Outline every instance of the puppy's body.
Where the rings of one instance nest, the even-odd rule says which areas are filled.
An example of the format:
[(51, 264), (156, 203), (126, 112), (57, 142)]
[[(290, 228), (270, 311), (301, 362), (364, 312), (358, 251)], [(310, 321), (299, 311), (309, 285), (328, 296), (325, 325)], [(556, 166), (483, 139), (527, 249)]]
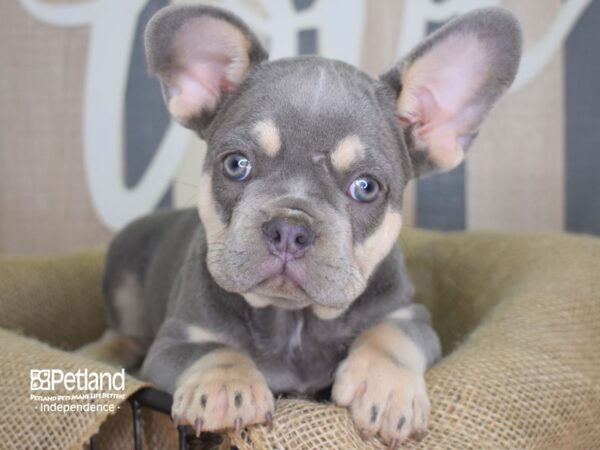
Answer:
[(225, 11), (205, 6), (176, 6), (163, 9), (151, 20), (145, 36), (150, 71), (160, 79), (169, 113), (179, 122), (197, 132), (208, 144), (200, 178), (197, 211), (158, 214), (134, 222), (115, 239), (108, 256), (105, 289), (111, 329), (100, 342), (87, 347), (85, 351), (110, 360), (110, 349), (123, 349), (115, 359), (132, 366), (143, 361), (142, 375), (174, 394), (173, 419), (194, 426), (197, 432), (271, 421), (274, 407), (273, 392), (298, 392), (311, 394), (333, 383), (332, 400), (349, 408), (356, 426), (364, 433), (378, 433), (391, 445), (425, 431), (429, 406), (423, 372), (440, 356), (440, 347), (424, 307), (411, 303), (412, 290), (396, 240), (401, 229), (402, 192), (410, 179), (433, 170), (449, 170), (462, 160), (486, 113), (514, 79), (521, 48), (519, 26), (509, 13), (494, 8), (471, 13), (439, 30), (377, 81), (347, 64), (311, 56), (268, 62), (266, 52), (244, 23)]
[[(111, 328), (129, 336), (134, 336), (147, 349), (154, 341), (143, 370), (151, 373), (153, 381), (167, 391), (173, 391), (175, 381), (182, 370), (177, 364), (179, 353), (166, 352), (167, 359), (153, 364), (153, 357), (166, 347), (161, 343), (161, 334), (179, 342), (183, 346), (195, 347), (199, 339), (217, 344), (228, 343), (250, 355), (274, 392), (297, 392), (310, 394), (331, 385), (336, 367), (346, 355), (351, 344), (360, 333), (395, 311), (397, 322), (411, 333), (422, 333), (424, 340), (420, 342), (431, 363), (440, 353), (436, 335), (430, 329), (426, 310), (419, 305), (411, 304), (412, 287), (405, 273), (402, 257), (397, 248), (391, 252), (374, 273), (368, 288), (341, 316), (331, 320), (322, 320), (309, 309), (289, 310), (272, 307), (256, 308), (249, 305), (242, 296), (225, 291), (214, 282), (206, 267), (206, 238), (195, 209), (171, 213), (161, 213), (146, 217), (131, 224), (115, 240), (108, 255), (105, 291)], [(144, 313), (132, 317), (124, 313), (124, 308), (131, 308)], [(207, 348), (192, 349), (199, 353), (217, 347), (211, 343)], [(194, 296), (182, 295), (188, 289), (198, 294)]]

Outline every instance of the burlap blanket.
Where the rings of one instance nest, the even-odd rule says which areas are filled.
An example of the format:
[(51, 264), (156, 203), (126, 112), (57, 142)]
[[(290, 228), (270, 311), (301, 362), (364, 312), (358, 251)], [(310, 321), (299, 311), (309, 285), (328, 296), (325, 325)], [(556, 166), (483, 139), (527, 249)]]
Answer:
[[(487, 233), (467, 233), (443, 235), (406, 230), (401, 239), (411, 274), (417, 288), (417, 300), (430, 307), (447, 356), (427, 373), (433, 416), (425, 440), (406, 444), (407, 449), (600, 449), (600, 240), (594, 238), (552, 235), (503, 235)], [(50, 449), (81, 448), (99, 428), (99, 446), (103, 449), (132, 448), (130, 411), (127, 403), (117, 399), (98, 399), (99, 403), (119, 405), (116, 413), (52, 413), (39, 411), (39, 403), (31, 399), (30, 370), (44, 368), (114, 370), (67, 352), (99, 335), (105, 324), (98, 287), (103, 255), (98, 251), (51, 258), (0, 258), (0, 332), (0, 449)], [(303, 400), (278, 400), (273, 431), (257, 426), (239, 435), (231, 432), (227, 437), (241, 449), (383, 449), (376, 437), (363, 443), (344, 409)], [(167, 416), (145, 410), (143, 414), (145, 448), (176, 448), (176, 436)], [(131, 376), (126, 381), (125, 396), (144, 385)]]

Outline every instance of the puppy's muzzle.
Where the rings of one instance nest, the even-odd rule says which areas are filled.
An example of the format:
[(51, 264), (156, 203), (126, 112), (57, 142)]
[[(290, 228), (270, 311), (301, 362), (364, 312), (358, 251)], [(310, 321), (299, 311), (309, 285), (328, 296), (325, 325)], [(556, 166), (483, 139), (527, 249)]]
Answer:
[(263, 235), (266, 241), (268, 249), (272, 254), (281, 258), (286, 261), (302, 258), (304, 256), (306, 249), (314, 243), (316, 236), (314, 232), (308, 224), (283, 218), (275, 218), (263, 223), (262, 227)]

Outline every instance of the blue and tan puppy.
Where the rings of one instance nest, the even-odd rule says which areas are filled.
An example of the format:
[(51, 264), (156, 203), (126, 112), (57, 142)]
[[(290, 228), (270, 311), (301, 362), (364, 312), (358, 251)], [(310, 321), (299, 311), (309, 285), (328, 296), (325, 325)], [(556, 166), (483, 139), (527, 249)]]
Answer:
[(391, 445), (425, 431), (430, 407), (424, 379), (425, 370), (440, 356), (440, 346), (425, 308), (411, 302), (412, 289), (396, 241), (401, 228), (402, 193), (410, 179), (432, 171), (451, 169), (461, 162), (485, 115), (514, 79), (520, 57), (521, 35), (517, 21), (503, 9), (486, 9), (467, 14), (440, 29), (377, 81), (343, 62), (313, 57), (300, 57), (268, 62), (266, 52), (242, 20), (222, 10), (204, 6), (171, 6), (158, 12), (145, 31), (149, 71), (160, 79), (167, 108), (175, 120), (199, 134), (209, 144), (200, 178), (197, 210), (151, 215), (132, 224), (117, 236), (109, 252), (104, 286), (111, 330), (86, 350), (131, 367), (142, 363), (142, 375), (174, 395), (173, 418), (201, 432), (270, 421), (274, 410), (273, 393), (294, 392), (310, 394), (333, 384), (332, 400), (349, 408), (356, 425), (364, 434), (377, 433)]

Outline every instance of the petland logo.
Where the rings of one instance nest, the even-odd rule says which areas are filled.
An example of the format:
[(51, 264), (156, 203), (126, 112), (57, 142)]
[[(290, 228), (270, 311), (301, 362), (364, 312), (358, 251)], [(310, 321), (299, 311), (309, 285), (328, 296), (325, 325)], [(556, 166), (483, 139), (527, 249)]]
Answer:
[[(118, 372), (97, 372), (81, 369), (76, 372), (71, 372), (58, 369), (30, 369), (30, 400), (36, 403), (35, 409), (40, 412), (68, 414), (73, 413), (102, 412), (113, 413), (119, 408), (118, 404), (126, 398), (124, 393), (125, 385), (125, 372), (123, 368)], [(62, 391), (77, 391), (73, 393), (66, 393), (57, 394), (51, 391)]]
[(53, 391), (62, 388), (68, 391), (76, 390), (83, 391), (121, 391), (125, 389), (125, 372), (122, 368), (120, 372), (94, 372), (87, 369), (79, 370), (76, 372), (67, 372), (60, 369), (30, 369), (30, 391)]

